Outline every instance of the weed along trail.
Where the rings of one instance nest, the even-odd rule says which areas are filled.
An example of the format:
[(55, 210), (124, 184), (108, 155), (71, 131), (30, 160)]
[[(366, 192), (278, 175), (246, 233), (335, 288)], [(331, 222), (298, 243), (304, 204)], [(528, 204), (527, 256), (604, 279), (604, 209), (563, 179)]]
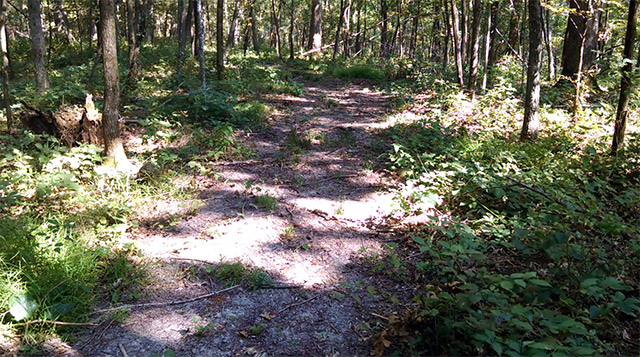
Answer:
[(215, 162), (201, 188), (204, 205), (192, 215), (172, 221), (163, 228), (157, 226), (142, 227), (127, 238), (151, 260), (148, 288), (135, 303), (142, 305), (118, 311), (82, 336), (73, 347), (77, 353), (136, 356), (169, 353), (194, 356), (245, 355), (366, 355), (372, 351), (368, 341), (373, 334), (371, 327), (381, 300), (377, 284), (356, 270), (356, 260), (381, 250), (381, 235), (375, 228), (391, 210), (390, 179), (374, 169), (379, 156), (371, 148), (382, 144), (375, 136), (375, 130), (383, 127), (390, 100), (389, 95), (366, 86), (322, 78), (320, 82), (305, 82), (303, 96), (269, 95), (266, 101), (274, 110), (262, 129), (240, 133), (239, 138), (255, 154), (246, 160)]

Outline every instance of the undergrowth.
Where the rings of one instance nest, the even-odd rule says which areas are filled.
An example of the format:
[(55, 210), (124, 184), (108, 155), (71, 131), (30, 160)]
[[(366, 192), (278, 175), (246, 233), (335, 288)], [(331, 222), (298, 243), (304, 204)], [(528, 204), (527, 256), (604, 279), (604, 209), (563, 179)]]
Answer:
[(487, 355), (566, 355), (637, 354), (639, 299), (640, 207), (640, 149), (637, 145), (637, 133), (630, 134), (625, 154), (614, 159), (608, 155), (610, 137), (599, 130), (606, 104), (585, 110), (578, 125), (572, 125), (565, 111), (543, 108), (543, 134), (535, 144), (517, 141), (519, 123), (512, 118), (521, 118), (520, 105), (513, 97), (513, 88), (506, 79), (472, 105), (454, 87), (431, 78), (436, 85), (432, 94), (424, 90), (412, 107), (418, 118), (409, 121), (398, 115), (398, 123), (385, 132), (393, 148), (388, 152), (389, 166), (407, 180), (395, 200), (398, 212), (406, 216), (421, 216), (424, 223), (407, 234), (419, 258), (411, 264), (414, 273), (423, 276), (422, 293), (414, 297), (413, 305), (400, 320), (388, 326), (377, 340), (379, 352), (392, 336), (405, 341), (407, 351), (417, 354)]

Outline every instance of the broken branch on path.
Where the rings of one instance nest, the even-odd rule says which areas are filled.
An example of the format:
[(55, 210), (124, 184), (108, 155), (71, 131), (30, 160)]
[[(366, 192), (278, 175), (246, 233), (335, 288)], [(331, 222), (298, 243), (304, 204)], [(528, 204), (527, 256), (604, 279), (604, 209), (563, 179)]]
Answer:
[(572, 207), (576, 211), (580, 213), (585, 213), (586, 211), (579, 207), (572, 205), (565, 201), (555, 197), (549, 194), (542, 190), (526, 184), (508, 176), (506, 178), (522, 187), (539, 194), (548, 199), (565, 206), (569, 208)]
[(307, 303), (317, 298), (319, 296), (317, 295), (298, 303), (291, 304), (283, 308), (276, 313), (276, 315), (278, 315), (287, 310), (291, 308), (299, 306)]
[(14, 327), (25, 327), (34, 324), (50, 324), (60, 326), (97, 326), (97, 324), (93, 323), (84, 323), (66, 322), (50, 320), (34, 320), (23, 323), (21, 323), (13, 324)]
[(194, 298), (176, 301), (157, 303), (150, 303), (136, 304), (124, 305), (112, 308), (100, 310), (90, 313), (92, 315), (115, 311), (128, 308), (130, 309), (135, 308), (155, 307), (166, 306), (170, 306), (184, 304), (208, 298), (222, 293), (228, 292), (241, 286), (238, 284), (218, 291), (198, 296)]

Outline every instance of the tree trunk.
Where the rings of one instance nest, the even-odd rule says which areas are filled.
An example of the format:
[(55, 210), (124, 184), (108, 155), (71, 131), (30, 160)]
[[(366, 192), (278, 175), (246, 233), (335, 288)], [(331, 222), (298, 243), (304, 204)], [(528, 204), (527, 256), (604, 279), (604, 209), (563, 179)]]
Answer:
[(337, 54), (339, 46), (340, 31), (341, 29), (344, 17), (344, 12), (346, 8), (344, 5), (344, 0), (340, 0), (340, 14), (336, 30), (333, 53), (333, 60), (335, 61)]
[[(216, 21), (216, 52), (217, 50), (216, 58), (217, 76), (218, 80), (224, 80), (224, 48), (223, 39), (224, 7), (224, 0), (217, 0)], [(238, 2), (236, 1), (234, 12), (234, 15), (236, 15), (237, 7)]]
[(467, 59), (469, 54), (469, 19), (469, 0), (461, 0), (461, 6), (460, 29), (461, 35), (460, 39), (461, 55), (464, 63)]
[[(442, 64), (442, 71), (446, 74), (449, 61), (449, 43), (451, 36), (451, 31), (452, 27), (450, 23), (448, 4), (447, 0), (443, 0), (442, 3), (443, 4), (442, 13), (444, 18), (444, 22), (446, 29), (444, 45), (444, 54)], [(416, 39), (417, 42), (417, 36)]]
[(290, 59), (294, 59), (295, 57), (294, 44), (294, 40), (295, 18), (295, 1), (291, 0), (290, 19), (289, 43)]
[(281, 12), (277, 11), (276, 4), (275, 0), (271, 0), (272, 14), (272, 19), (274, 27), (273, 29), (274, 31), (275, 47), (278, 57), (281, 57), (281, 50), (280, 27), (280, 13)]
[(550, 23), (550, 17), (551, 15), (548, 10), (543, 9), (543, 13), (545, 22), (544, 30), (545, 28), (545, 38), (547, 50), (548, 57), (549, 79), (550, 81), (554, 80), (556, 75), (555, 70), (555, 61), (553, 47), (552, 33)]
[(144, 34), (145, 36), (145, 41), (148, 43), (153, 43), (155, 32), (155, 14), (154, 10), (155, 0), (145, 0), (145, 13), (146, 23), (145, 21), (146, 26)]
[(542, 29), (543, 25), (542, 18), (542, 10), (540, 0), (529, 0), (529, 24), (530, 28), (529, 35), (529, 52), (527, 78), (525, 97), (525, 108), (522, 131), (520, 136), (521, 140), (536, 140), (539, 130), (539, 113), (540, 91), (540, 70), (542, 59), (543, 44), (542, 43)]
[(141, 9), (135, 6), (134, 0), (127, 0), (126, 5), (128, 25), (127, 27), (128, 31), (128, 38), (129, 70), (127, 80), (128, 86), (131, 88), (135, 87), (138, 77), (138, 61), (140, 48), (138, 44), (138, 36), (137, 32), (138, 28), (138, 21), (139, 15), (136, 13)]
[(452, 29), (454, 41), (454, 48), (456, 60), (457, 77), (458, 83), (462, 89), (464, 86), (462, 57), (460, 41), (458, 29), (458, 16), (456, 4), (456, 0), (451, 0), (451, 4), (452, 8), (451, 10), (452, 16)]
[(198, 39), (197, 43), (198, 47), (196, 53), (198, 54), (199, 62), (199, 77), (201, 82), (201, 86), (203, 89), (206, 88), (206, 76), (205, 59), (204, 46), (205, 42), (204, 19), (204, 15), (202, 9), (202, 0), (195, 0), (195, 11), (194, 16), (196, 20), (196, 35)]
[(477, 75), (479, 52), (479, 43), (482, 9), (482, 0), (474, 0), (473, 9), (473, 17), (472, 32), (470, 40), (470, 49), (469, 68), (468, 89), (471, 95), (471, 99), (475, 99), (475, 91), (477, 79)]
[(579, 72), (588, 71), (592, 66), (595, 60), (596, 56), (595, 50), (597, 46), (598, 20), (595, 12), (593, 0), (569, 0), (572, 11), (568, 18), (562, 54), (562, 75), (571, 78), (575, 78)]
[(626, 123), (628, 115), (628, 106), (632, 88), (631, 74), (633, 67), (632, 60), (634, 56), (634, 41), (636, 36), (637, 12), (637, 0), (630, 0), (625, 39), (624, 54), (625, 64), (622, 69), (622, 77), (621, 82), (620, 95), (617, 108), (611, 154), (616, 155), (619, 148), (623, 146), (624, 142), (624, 137), (626, 129)]
[(104, 107), (102, 121), (104, 142), (107, 157), (112, 160), (117, 164), (121, 162), (126, 161), (126, 157), (119, 129), (119, 115), (118, 111), (119, 103), (119, 87), (116, 36), (116, 9), (114, 0), (100, 0), (101, 26), (103, 61), (104, 85)]
[(36, 74), (36, 82), (39, 94), (41, 93), (50, 87), (47, 69), (46, 66), (46, 59), (45, 54), (46, 52), (44, 35), (41, 18), (40, 0), (29, 0), (27, 1), (29, 16), (29, 30), (31, 38)]
[(195, 54), (195, 49), (193, 45), (194, 36), (193, 35), (193, 28), (195, 0), (187, 0), (188, 2), (187, 11), (187, 15), (185, 25), (185, 34), (186, 44), (189, 48), (189, 52), (184, 54), (188, 56)]
[(382, 57), (388, 57), (389, 53), (388, 34), (388, 15), (387, 0), (381, 0), (381, 17), (382, 25), (380, 39), (380, 51)]
[[(225, 48), (225, 52), (229, 52), (235, 44), (236, 35), (238, 19), (239, 15), (239, 0), (235, 0), (232, 18), (231, 21), (226, 44)], [(217, 17), (217, 23), (218, 25), (220, 20)], [(222, 26), (219, 27), (222, 28)]]
[(351, 42), (351, 16), (352, 0), (345, 0), (347, 1), (345, 10), (344, 15), (344, 24), (345, 30), (344, 28), (343, 43), (343, 57), (347, 58), (350, 54)]
[(309, 27), (309, 39), (308, 48), (311, 50), (320, 51), (322, 47), (322, 4), (320, 0), (312, 0), (311, 5), (311, 15)]
[(357, 16), (356, 27), (355, 51), (356, 54), (361, 52), (362, 43), (361, 24), (362, 9), (364, 2), (364, 0), (359, 0), (358, 8), (357, 12), (358, 12)]
[(186, 6), (186, 0), (178, 0), (178, 12), (177, 16), (178, 20), (178, 53), (177, 68), (176, 73), (179, 82), (181, 75), (181, 70), (184, 63), (186, 49), (187, 39), (187, 18), (188, 16)]
[(257, 29), (257, 23), (255, 17), (255, 0), (252, 0), (250, 7), (249, 18), (251, 30), (251, 34), (253, 47), (256, 54), (260, 53), (259, 45), (259, 41)]
[(492, 42), (491, 38), (493, 26), (493, 22), (496, 20), (492, 17), (493, 15), (493, 5), (491, 2), (490, 6), (491, 8), (488, 13), (487, 19), (485, 39), (484, 66), (483, 71), (482, 88), (482, 92), (485, 93), (486, 91), (489, 66), (489, 58), (491, 50), (491, 46)]
[(497, 32), (498, 32), (496, 24), (499, 22), (498, 16), (499, 4), (498, 2), (491, 2), (490, 17), (492, 18), (491, 31), (491, 41), (489, 57), (489, 68), (493, 67), (497, 61), (501, 51), (500, 46), (501, 43), (498, 40)]
[(7, 128), (10, 135), (12, 131), (12, 114), (9, 87), (9, 70), (8, 72), (9, 62), (7, 52), (7, 37), (6, 26), (7, 18), (6, 14), (7, 8), (7, 0), (0, 0), (0, 50), (2, 71), (4, 106), (5, 106), (7, 122)]

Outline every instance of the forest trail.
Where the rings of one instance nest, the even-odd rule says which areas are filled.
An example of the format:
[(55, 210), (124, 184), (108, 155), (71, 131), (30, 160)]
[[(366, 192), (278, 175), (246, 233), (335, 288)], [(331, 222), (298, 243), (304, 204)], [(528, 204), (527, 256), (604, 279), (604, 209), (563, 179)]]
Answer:
[(265, 101), (275, 109), (262, 131), (240, 133), (242, 143), (256, 153), (250, 160), (215, 163), (216, 178), (201, 182), (201, 192), (205, 205), (194, 215), (162, 229), (141, 221), (141, 228), (127, 238), (154, 261), (149, 288), (136, 303), (153, 303), (185, 300), (223, 289), (225, 284), (205, 272), (212, 264), (240, 262), (267, 271), (279, 288), (251, 290), (244, 286), (212, 297), (185, 304), (131, 310), (120, 322), (102, 321), (99, 326), (87, 330), (65, 354), (116, 355), (144, 356), (170, 350), (182, 356), (257, 355), (369, 355), (371, 348), (367, 341), (372, 333), (365, 323), (375, 318), (371, 313), (382, 301), (381, 294), (373, 293), (380, 287), (354, 263), (379, 250), (386, 237), (375, 229), (391, 212), (391, 178), (371, 169), (375, 159), (371, 148), (376, 145), (375, 130), (384, 127), (390, 96), (365, 85), (325, 79), (318, 82), (304, 82), (305, 96), (269, 95)]

